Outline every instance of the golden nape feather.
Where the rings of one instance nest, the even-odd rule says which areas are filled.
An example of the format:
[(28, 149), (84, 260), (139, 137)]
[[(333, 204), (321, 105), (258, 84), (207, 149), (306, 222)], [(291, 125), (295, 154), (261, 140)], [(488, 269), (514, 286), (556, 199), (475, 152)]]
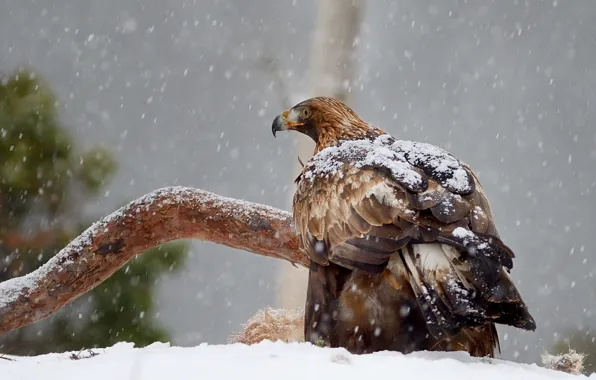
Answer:
[(356, 353), (390, 350), (405, 352), (420, 350), (464, 350), (475, 356), (493, 356), (498, 343), (495, 324), (503, 324), (534, 331), (535, 323), (509, 275), (515, 254), (500, 240), (488, 201), (478, 179), (469, 167), (444, 150), (429, 144), (398, 140), (379, 129), (370, 127), (342, 103), (330, 98), (314, 98), (296, 105), (273, 123), (274, 130), (294, 129), (312, 137), (317, 144), (316, 154), (306, 163), (299, 177), (293, 203), (294, 220), (303, 246), (311, 259), (305, 318), (306, 340), (335, 347), (344, 347)]

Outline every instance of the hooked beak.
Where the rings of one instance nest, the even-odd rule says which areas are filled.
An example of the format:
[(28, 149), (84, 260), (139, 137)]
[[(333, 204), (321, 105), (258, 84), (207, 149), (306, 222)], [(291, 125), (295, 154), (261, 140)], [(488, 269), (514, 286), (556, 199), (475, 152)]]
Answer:
[(280, 131), (284, 131), (292, 129), (296, 129), (296, 128), (304, 125), (305, 124), (296, 120), (297, 118), (296, 111), (286, 110), (275, 118), (272, 124), (272, 132), (275, 138), (276, 136), (276, 132)]
[(274, 137), (276, 137), (276, 133), (279, 131), (283, 131), (287, 130), (286, 124), (283, 117), (283, 114), (279, 114), (281, 115), (276, 116), (272, 124), (272, 132)]

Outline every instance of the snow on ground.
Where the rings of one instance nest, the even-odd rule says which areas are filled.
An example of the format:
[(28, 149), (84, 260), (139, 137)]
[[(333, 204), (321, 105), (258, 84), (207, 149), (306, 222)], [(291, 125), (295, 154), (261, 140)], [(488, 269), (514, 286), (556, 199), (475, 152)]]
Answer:
[(577, 379), (583, 377), (545, 369), (534, 364), (530, 365), (494, 360), (472, 358), (463, 353), (438, 353), (424, 352), (407, 355), (391, 352), (383, 352), (367, 355), (352, 355), (343, 349), (319, 348), (306, 343), (265, 342), (251, 346), (239, 344), (225, 345), (202, 345), (191, 348), (173, 347), (160, 343), (137, 349), (128, 343), (121, 343), (106, 349), (95, 349), (96, 355), (91, 358), (88, 352), (80, 352), (78, 360), (71, 358), (72, 353), (52, 354), (34, 357), (5, 357), (15, 361), (0, 359), (0, 380), (42, 379), (47, 380), (142, 380), (213, 379), (304, 380), (326, 379), (356, 380), (391, 379), (490, 380)]

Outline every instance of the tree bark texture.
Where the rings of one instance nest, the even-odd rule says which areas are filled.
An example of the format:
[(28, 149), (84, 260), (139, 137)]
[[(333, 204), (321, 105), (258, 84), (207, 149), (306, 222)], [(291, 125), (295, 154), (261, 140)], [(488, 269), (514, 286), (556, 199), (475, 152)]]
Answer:
[(203, 190), (183, 187), (172, 187), (154, 191), (132, 202), (92, 225), (45, 264), (32, 273), (0, 283), (0, 335), (10, 331), (46, 318), (102, 282), (137, 255), (149, 249), (174, 240), (183, 239), (198, 239), (252, 252), (264, 256), (282, 259), (298, 265), (309, 266), (309, 259), (300, 249), (290, 213), (267, 206), (219, 196)]

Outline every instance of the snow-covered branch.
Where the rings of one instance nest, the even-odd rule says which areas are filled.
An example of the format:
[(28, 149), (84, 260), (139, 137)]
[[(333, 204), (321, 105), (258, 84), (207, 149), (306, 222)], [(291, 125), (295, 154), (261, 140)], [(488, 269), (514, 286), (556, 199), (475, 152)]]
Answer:
[(183, 187), (172, 187), (154, 191), (132, 202), (94, 224), (40, 268), (30, 274), (0, 283), (0, 335), (4, 333), (46, 318), (99, 284), (137, 255), (149, 249), (173, 240), (184, 239), (197, 239), (216, 243), (270, 257), (284, 259), (298, 265), (309, 266), (308, 258), (300, 251), (290, 213), (267, 206), (219, 196), (203, 190)]

